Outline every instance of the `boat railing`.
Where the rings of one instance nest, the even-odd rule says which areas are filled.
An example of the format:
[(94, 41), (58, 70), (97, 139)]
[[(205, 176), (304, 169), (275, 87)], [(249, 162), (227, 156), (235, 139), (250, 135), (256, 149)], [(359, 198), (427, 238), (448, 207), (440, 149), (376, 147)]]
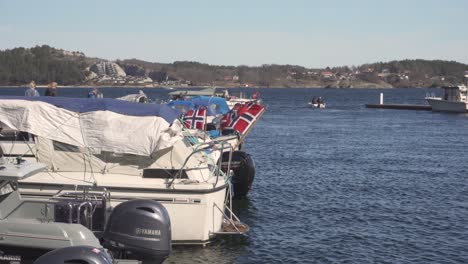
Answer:
[(217, 163), (213, 162), (215, 166), (213, 171), (216, 177), (216, 181), (213, 186), (214, 189), (217, 185), (218, 181), (218, 177), (222, 176), (226, 176), (221, 169), (222, 159), (223, 153), (225, 150), (229, 150), (229, 156), (228, 173), (230, 170), (230, 162), (232, 157), (232, 153), (234, 149), (231, 144), (224, 140), (219, 141), (214, 141), (206, 142), (198, 144), (192, 152), (187, 156), (178, 172), (174, 174), (170, 182), (167, 183), (167, 188), (171, 187), (174, 184), (175, 180), (182, 177), (182, 173), (186, 167), (189, 161), (195, 154), (205, 152), (209, 148), (215, 151), (220, 151), (220, 157)]
[(214, 140), (209, 142), (203, 143), (198, 145), (195, 149), (201, 149), (199, 148), (205, 149), (210, 148), (216, 151), (220, 151), (220, 157), (217, 162), (216, 171), (217, 175), (223, 175), (224, 173), (222, 170), (223, 164), (227, 162), (223, 162), (223, 154), (225, 151), (229, 151), (229, 155), (227, 163), (228, 164), (223, 166), (228, 168), (225, 171), (230, 172), (232, 162), (232, 158), (234, 150), (234, 146), (231, 145), (228, 141), (228, 139), (218, 140), (214, 139)]
[[(51, 222), (60, 222), (72, 224), (75, 223), (81, 224), (91, 230), (93, 227), (93, 216), (98, 204), (89, 200), (84, 201), (76, 200), (65, 200), (52, 198), (52, 199), (43, 200), (39, 199), (29, 199), (21, 200), (19, 204), (5, 215), (1, 218), (6, 219), (22, 208), (28, 207), (27, 204), (34, 204), (38, 206), (43, 206), (40, 212), (41, 217), (37, 219), (44, 223)], [(58, 216), (56, 210), (63, 210), (63, 213), (61, 220), (59, 214)], [(81, 218), (82, 214), (86, 218), (83, 222)], [(54, 214), (50, 213), (54, 209)]]

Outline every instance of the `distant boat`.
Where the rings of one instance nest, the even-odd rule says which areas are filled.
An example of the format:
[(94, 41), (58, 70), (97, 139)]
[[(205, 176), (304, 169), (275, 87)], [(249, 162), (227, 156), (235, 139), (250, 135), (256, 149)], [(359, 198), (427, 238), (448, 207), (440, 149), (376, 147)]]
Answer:
[(131, 102), (142, 103), (146, 103), (149, 101), (147, 96), (141, 89), (138, 94), (131, 94), (115, 99), (122, 100)]
[(261, 104), (262, 102), (259, 92), (255, 92), (252, 96), (252, 98), (246, 98), (245, 93), (240, 93), (238, 97), (229, 95), (229, 94), (228, 90), (223, 90), (225, 91), (221, 94), (217, 94), (217, 96), (225, 98), (228, 105), (231, 110), (236, 104), (243, 104), (255, 102)]
[(168, 94), (170, 95), (172, 99), (178, 99), (187, 97), (198, 96), (214, 96), (216, 91), (216, 88), (212, 87), (214, 88), (208, 88), (201, 90), (198, 91), (194, 90), (179, 90), (171, 92)]
[(317, 97), (319, 98), (313, 97), (315, 98), (311, 98), (313, 99), (308, 103), (309, 107), (314, 108), (325, 108), (326, 106), (326, 104), (322, 98), (323, 97)]
[(309, 102), (308, 105), (312, 108), (324, 108), (326, 107), (326, 103), (315, 103)]
[(442, 99), (441, 97), (429, 96), (425, 98), (432, 108), (432, 111), (448, 112), (461, 113), (468, 113), (468, 88), (464, 85), (459, 86), (455, 86), (443, 87), (444, 91), (444, 96)]

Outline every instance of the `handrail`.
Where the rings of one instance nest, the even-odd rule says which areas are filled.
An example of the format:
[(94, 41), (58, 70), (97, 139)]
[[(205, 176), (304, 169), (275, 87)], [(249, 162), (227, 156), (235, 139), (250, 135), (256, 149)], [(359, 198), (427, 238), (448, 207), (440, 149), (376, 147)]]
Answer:
[[(208, 142), (202, 143), (197, 146), (196, 146), (195, 150), (188, 155), (184, 161), (183, 165), (181, 167), (178, 172), (178, 173), (174, 174), (174, 175), (171, 181), (167, 184), (167, 188), (168, 188), (173, 185), (174, 182), (176, 178), (180, 178), (182, 174), (183, 170), (186, 166), (191, 157), (195, 154), (200, 152), (205, 151), (205, 148), (202, 148), (202, 146), (210, 147), (214, 147), (219, 142), (215, 141), (210, 141), (212, 142)], [(221, 146), (222, 147), (215, 150), (221, 151), (221, 156), (220, 161), (222, 158), (222, 150), (226, 149), (223, 145), (227, 142), (223, 141), (222, 140)], [(228, 142), (227, 144), (229, 149), (233, 149), (233, 148)], [(215, 177), (219, 177), (220, 171), (220, 167), (218, 167), (218, 175)], [(214, 186), (215, 187), (217, 183), (217, 181)], [(230, 153), (230, 159), (231, 157), (232, 153), (231, 155)]]
[[(80, 204), (77, 209), (77, 223), (80, 224), (81, 224), (81, 210), (82, 206), (87, 206), (84, 208), (86, 208), (84, 212), (88, 212), (87, 208), (88, 210), (89, 208), (91, 212), (92, 210), (93, 204), (89, 201), (85, 201)], [(89, 221), (88, 225), (90, 226), (86, 225), (87, 228), (91, 228), (92, 226), (92, 215), (87, 215), (87, 221)]]

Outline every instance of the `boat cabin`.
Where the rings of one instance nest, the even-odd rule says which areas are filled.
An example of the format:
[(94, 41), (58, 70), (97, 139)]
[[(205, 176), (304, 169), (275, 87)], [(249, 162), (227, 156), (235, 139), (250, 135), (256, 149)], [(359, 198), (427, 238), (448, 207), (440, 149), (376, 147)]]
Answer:
[(467, 102), (468, 96), (467, 98), (467, 93), (468, 91), (466, 86), (451, 86), (447, 87), (443, 87), (444, 91), (444, 93), (443, 100), (461, 102)]

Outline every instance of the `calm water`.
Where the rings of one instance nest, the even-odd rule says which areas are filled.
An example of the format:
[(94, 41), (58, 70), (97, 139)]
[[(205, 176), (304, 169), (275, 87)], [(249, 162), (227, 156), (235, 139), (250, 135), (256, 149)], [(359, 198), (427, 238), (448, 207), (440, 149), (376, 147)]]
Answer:
[[(252, 228), (248, 236), (223, 238), (206, 247), (177, 247), (166, 263), (468, 263), (468, 115), (436, 113), (423, 111), (387, 110), (365, 109), (364, 103), (377, 103), (380, 91), (385, 93), (385, 102), (423, 104), (425, 93), (441, 91), (422, 89), (365, 90), (328, 89), (270, 89), (261, 91), (269, 110), (248, 137), (246, 151), (252, 154), (258, 167), (254, 187), (247, 200), (236, 201), (238, 216)], [(313, 96), (323, 96), (327, 103), (327, 109), (307, 109), (307, 101)], [(135, 89), (101, 89), (106, 97), (116, 97), (137, 91)], [(87, 91), (83, 89), (59, 89), (60, 95), (85, 97)], [(150, 98), (166, 99), (167, 91), (159, 89), (145, 89)], [(25, 89), (0, 89), (0, 93), (22, 95)]]

